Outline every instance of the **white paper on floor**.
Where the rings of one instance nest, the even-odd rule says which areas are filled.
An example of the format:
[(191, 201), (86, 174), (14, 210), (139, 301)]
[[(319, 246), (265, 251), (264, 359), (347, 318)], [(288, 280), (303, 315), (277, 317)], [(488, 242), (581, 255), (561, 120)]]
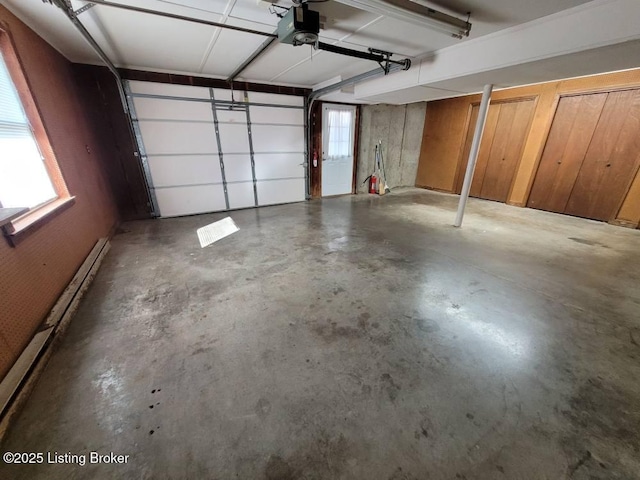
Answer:
[(230, 216), (223, 219), (206, 226), (198, 229), (197, 232), (201, 247), (204, 248), (240, 230)]

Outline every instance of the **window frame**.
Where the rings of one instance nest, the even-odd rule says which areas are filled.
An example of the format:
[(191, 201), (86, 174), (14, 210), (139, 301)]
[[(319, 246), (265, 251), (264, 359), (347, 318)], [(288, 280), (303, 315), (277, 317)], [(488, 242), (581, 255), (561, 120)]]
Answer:
[(14, 246), (25, 236), (39, 227), (74, 203), (75, 197), (71, 196), (50, 142), (30, 85), (9, 30), (4, 24), (0, 23), (0, 51), (25, 113), (38, 149), (43, 159), (44, 166), (53, 186), (56, 197), (31, 208), (25, 213), (6, 224), (2, 226), (3, 234), (11, 246)]

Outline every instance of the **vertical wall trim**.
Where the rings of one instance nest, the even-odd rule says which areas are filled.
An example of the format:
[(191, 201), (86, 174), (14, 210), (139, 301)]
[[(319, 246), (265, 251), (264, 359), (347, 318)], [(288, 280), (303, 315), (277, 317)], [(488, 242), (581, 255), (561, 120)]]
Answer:
[(311, 161), (311, 140), (312, 135), (310, 117), (310, 110), (311, 106), (307, 96), (305, 96), (304, 101), (304, 161), (303, 165), (305, 173), (305, 199), (308, 200), (311, 198), (311, 190), (312, 192), (310, 169), (312, 168), (310, 163)]
[(219, 130), (219, 126), (216, 108), (215, 99), (214, 88), (209, 88), (211, 103), (212, 112), (214, 123), (215, 132), (218, 150), (218, 154), (224, 193), (226, 209), (227, 210), (231, 209), (230, 208), (227, 185), (224, 163), (223, 153), (220, 135)]
[(359, 157), (360, 146), (361, 114), (361, 105), (356, 105), (355, 117), (354, 122), (355, 122), (354, 143), (354, 154), (353, 152), (354, 159), (353, 164), (352, 187), (352, 194), (357, 194), (357, 180)]
[[(257, 182), (255, 170), (255, 161), (253, 144), (252, 131), (250, 112), (250, 108), (247, 104), (246, 109), (246, 115), (248, 134), (248, 138), (250, 153), (251, 168), (253, 185), (254, 201), (255, 206), (258, 207), (259, 206), (258, 199), (257, 186)], [(244, 99), (245, 103), (249, 104), (249, 98), (248, 93), (246, 90), (244, 93)]]
[(126, 112), (130, 120), (138, 150), (134, 155), (138, 157), (141, 163), (146, 187), (148, 191), (151, 204), (151, 213), (152, 217), (158, 217), (160, 213), (154, 187), (152, 182), (152, 178), (147, 154), (145, 149), (139, 124), (131, 91), (130, 85), (128, 80), (124, 80), (122, 86), (125, 93), (128, 110)]

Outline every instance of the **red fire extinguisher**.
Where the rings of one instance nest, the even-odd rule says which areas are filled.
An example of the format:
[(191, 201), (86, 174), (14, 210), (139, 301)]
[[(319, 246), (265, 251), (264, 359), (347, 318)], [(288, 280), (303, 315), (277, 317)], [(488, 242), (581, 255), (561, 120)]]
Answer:
[(375, 175), (376, 174), (372, 174), (370, 178), (369, 187), (369, 192), (370, 194), (374, 194), (378, 193), (377, 190), (377, 179)]
[(313, 155), (313, 167), (316, 168), (318, 167), (318, 155), (317, 150), (314, 150)]

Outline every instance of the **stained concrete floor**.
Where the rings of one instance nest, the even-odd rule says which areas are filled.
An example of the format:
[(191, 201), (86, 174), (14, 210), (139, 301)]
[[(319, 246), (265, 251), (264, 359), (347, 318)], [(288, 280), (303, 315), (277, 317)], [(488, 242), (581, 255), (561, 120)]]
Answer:
[(221, 214), (124, 224), (60, 347), (1, 450), (13, 451), (129, 454), (127, 465), (64, 465), (0, 466), (0, 478), (297, 479), (640, 479), (640, 231), (472, 199), (463, 230), (450, 227), (457, 197), (412, 189), (382, 197), (347, 197), (231, 213), (241, 231), (209, 248), (200, 249), (194, 229), (226, 216)]

